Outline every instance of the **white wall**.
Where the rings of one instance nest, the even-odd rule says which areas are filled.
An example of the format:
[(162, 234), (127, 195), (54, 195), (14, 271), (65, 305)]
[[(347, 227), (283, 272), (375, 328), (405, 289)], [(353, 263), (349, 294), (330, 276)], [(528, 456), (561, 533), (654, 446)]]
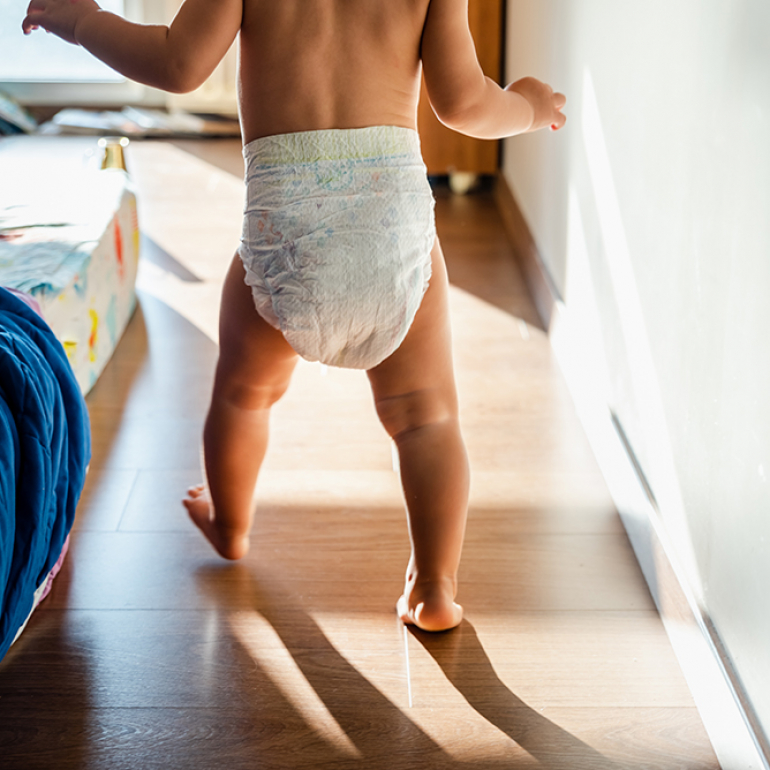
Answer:
[(557, 134), (545, 133), (506, 140), (503, 171), (529, 224), (547, 268), (566, 303), (567, 315), (581, 330), (596, 389), (619, 418), (659, 505), (661, 520), (689, 586), (723, 642), (767, 735), (770, 731), (770, 237), (770, 4), (765, 0), (652, 0), (643, 4), (616, 0), (508, 0), (507, 79), (530, 74), (548, 81), (568, 95), (568, 126)]

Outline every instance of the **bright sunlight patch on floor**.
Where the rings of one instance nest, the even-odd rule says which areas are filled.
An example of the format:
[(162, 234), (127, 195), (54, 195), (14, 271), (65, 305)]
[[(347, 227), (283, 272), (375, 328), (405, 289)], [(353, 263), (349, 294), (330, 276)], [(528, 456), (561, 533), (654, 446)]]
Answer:
[[(155, 175), (161, 175), (169, 191), (182, 188), (188, 206), (183, 215), (171, 215), (154, 201), (152, 206), (144, 206), (141, 197), (139, 201), (139, 219), (142, 232), (188, 271), (199, 279), (195, 282), (187, 281), (158, 265), (142, 259), (136, 287), (161, 300), (195, 326), (214, 342), (218, 342), (218, 320), (221, 288), (228, 268), (239, 243), (243, 205), (243, 185), (240, 179), (171, 145), (156, 143), (132, 143), (129, 152), (129, 174), (140, 173), (145, 166), (151, 166)], [(143, 162), (132, 167), (130, 153), (142, 153)], [(222, 250), (222, 243), (231, 243), (230, 249)], [(166, 196), (162, 190), (158, 195), (161, 200)]]
[(230, 617), (230, 624), (234, 634), (258, 665), (270, 678), (274, 685), (302, 716), (306, 723), (324, 740), (347, 755), (353, 757), (360, 757), (359, 751), (342, 729), (306, 678), (274, 629), (260, 614), (249, 612), (239, 612)]

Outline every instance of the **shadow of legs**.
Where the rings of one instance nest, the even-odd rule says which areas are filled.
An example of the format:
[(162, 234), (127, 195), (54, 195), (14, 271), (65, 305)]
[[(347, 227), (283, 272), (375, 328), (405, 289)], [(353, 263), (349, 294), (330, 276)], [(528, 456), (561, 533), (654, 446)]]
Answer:
[(582, 768), (593, 770), (619, 770), (626, 767), (610, 760), (529, 706), (512, 692), (497, 675), (472, 625), (465, 619), (457, 629), (443, 634), (432, 634), (410, 627), (410, 631), (434, 659), (452, 684), (478, 713), (512, 739), (548, 770), (576, 770)]

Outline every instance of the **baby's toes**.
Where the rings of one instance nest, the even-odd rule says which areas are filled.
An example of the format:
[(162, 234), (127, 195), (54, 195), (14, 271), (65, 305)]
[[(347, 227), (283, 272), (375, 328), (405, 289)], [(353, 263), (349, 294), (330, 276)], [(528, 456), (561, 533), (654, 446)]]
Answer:
[(398, 616), (401, 621), (406, 624), (413, 624), (414, 620), (409, 610), (408, 601), (405, 595), (403, 595), (397, 600), (396, 611)]

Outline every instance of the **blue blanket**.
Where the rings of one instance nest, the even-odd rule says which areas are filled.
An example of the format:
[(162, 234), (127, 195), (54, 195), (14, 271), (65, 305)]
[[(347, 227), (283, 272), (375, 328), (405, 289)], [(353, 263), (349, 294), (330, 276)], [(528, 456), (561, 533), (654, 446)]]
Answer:
[(0, 288), (0, 660), (33, 608), (34, 593), (56, 563), (74, 520), (76, 506), (81, 493), (90, 456), (90, 428), (86, 406), (62, 346), (42, 319), (21, 300)]

